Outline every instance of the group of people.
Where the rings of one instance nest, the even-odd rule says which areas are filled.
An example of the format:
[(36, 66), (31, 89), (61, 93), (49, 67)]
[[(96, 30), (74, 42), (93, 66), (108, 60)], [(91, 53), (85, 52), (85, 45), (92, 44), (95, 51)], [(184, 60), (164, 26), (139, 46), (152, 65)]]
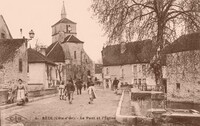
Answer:
[[(77, 89), (77, 95), (81, 95), (82, 91), (82, 88), (83, 86), (85, 91), (86, 87), (88, 88), (89, 100), (88, 104), (92, 104), (94, 99), (96, 99), (96, 95), (95, 91), (94, 84), (90, 78), (87, 83), (87, 85), (85, 84), (79, 79), (74, 83), (72, 79), (68, 80), (67, 83), (62, 82), (59, 86), (59, 94), (60, 100), (66, 100), (68, 97), (69, 104), (72, 104), (73, 97), (75, 89)], [(28, 92), (27, 88), (23, 82), (22, 78), (17, 81), (18, 83), (15, 87), (10, 89), (8, 92), (8, 99), (7, 103), (13, 103), (16, 97), (17, 105), (24, 105), (27, 101), (28, 103)]]
[(28, 92), (27, 88), (24, 84), (22, 79), (20, 79), (19, 78), (18, 83), (14, 88), (9, 89), (8, 94), (8, 99), (7, 103), (14, 103), (14, 100), (16, 97), (17, 105), (24, 105), (27, 101), (28, 103)]
[[(81, 79), (76, 79), (78, 80), (74, 83), (75, 82), (71, 79), (67, 80), (67, 83), (62, 82), (59, 86), (59, 96), (60, 100), (67, 100), (68, 97), (69, 104), (72, 104), (72, 100), (75, 98), (73, 98), (75, 90), (76, 89), (77, 91), (77, 95), (81, 95), (82, 93), (82, 87), (84, 87), (84, 91), (86, 89), (86, 85), (82, 83), (84, 82), (81, 81)], [(95, 88), (94, 89), (94, 84), (90, 78), (87, 83), (89, 98), (90, 99), (89, 104), (92, 104), (93, 103), (93, 99), (97, 98), (96, 97)]]

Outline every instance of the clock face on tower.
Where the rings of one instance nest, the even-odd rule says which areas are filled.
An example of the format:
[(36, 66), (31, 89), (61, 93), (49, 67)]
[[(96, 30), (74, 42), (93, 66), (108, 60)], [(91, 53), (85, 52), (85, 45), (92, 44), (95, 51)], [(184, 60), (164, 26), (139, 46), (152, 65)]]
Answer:
[(59, 42), (63, 42), (65, 37), (64, 32), (60, 31), (59, 34), (59, 39), (58, 37)]

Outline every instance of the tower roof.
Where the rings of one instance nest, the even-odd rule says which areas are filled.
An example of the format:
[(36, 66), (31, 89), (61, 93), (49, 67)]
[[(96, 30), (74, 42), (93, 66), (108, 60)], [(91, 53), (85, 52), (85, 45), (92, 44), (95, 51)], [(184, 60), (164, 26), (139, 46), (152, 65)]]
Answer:
[(60, 23), (72, 24), (76, 24), (76, 23), (66, 18), (64, 18), (58, 21), (58, 22), (53, 25), (52, 26), (52, 27)]
[(64, 2), (63, 0), (63, 6), (61, 12), (61, 19), (66, 18), (66, 12)]

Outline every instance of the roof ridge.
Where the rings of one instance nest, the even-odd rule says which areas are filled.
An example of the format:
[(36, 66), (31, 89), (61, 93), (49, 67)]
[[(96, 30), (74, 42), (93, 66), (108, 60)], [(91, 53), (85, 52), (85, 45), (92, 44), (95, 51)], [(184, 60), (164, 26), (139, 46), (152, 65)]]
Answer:
[(72, 35), (70, 35), (70, 37), (66, 40), (69, 41), (71, 39)]
[(46, 56), (48, 56), (57, 45), (59, 42), (56, 42), (56, 43), (47, 54)]
[(37, 55), (42, 58), (42, 59), (46, 61), (47, 59), (47, 57), (40, 53), (35, 50), (34, 51), (36, 52), (36, 56)]
[(45, 62), (54, 64), (54, 62), (49, 59), (45, 56), (37, 51), (31, 48), (29, 48), (30, 50), (34, 52), (34, 54), (38, 56), (44, 60)]
[(64, 19), (61, 19), (50, 27), (53, 27), (58, 24), (63, 22), (60, 21), (68, 20), (70, 24), (77, 24), (77, 23), (67, 18), (62, 18)]
[(7, 24), (3, 16), (4, 15), (0, 15), (2, 18), (4, 22), (9, 34), (11, 38), (12, 40), (13, 38), (11, 34)]

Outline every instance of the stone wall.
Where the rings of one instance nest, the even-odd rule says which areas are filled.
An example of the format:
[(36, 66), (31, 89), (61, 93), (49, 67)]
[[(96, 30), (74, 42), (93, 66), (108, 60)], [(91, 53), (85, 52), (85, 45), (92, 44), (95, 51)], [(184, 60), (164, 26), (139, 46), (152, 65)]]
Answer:
[(167, 98), (169, 101), (184, 102), (189, 102), (200, 103), (200, 51), (198, 50), (195, 50), (191, 51), (187, 51), (170, 54), (167, 55), (167, 68), (166, 72), (167, 76)]
[[(52, 28), (52, 43), (59, 41), (60, 38), (58, 37), (60, 37), (59, 32), (63, 31), (64, 33), (64, 37), (63, 35), (64, 38), (68, 36), (69, 35), (73, 34), (75, 37), (77, 33), (76, 32), (76, 24), (69, 24), (71, 23), (67, 24), (65, 23), (61, 23), (59, 24), (58, 24), (53, 27)], [(70, 33), (67, 33), (66, 30), (66, 25), (70, 25), (71, 29)]]
[[(24, 42), (23, 46), (20, 47), (16, 52), (14, 57), (8, 60), (8, 61), (3, 64), (4, 68), (4, 69), (0, 70), (3, 71), (3, 77), (2, 75), (1, 80), (3, 80), (3, 83), (1, 83), (0, 88), (9, 88), (17, 84), (18, 83), (18, 79), (22, 79), (23, 81), (23, 83), (27, 84), (27, 60), (28, 60), (25, 43)], [(19, 59), (22, 59), (22, 72), (19, 71)]]
[[(72, 64), (81, 65), (81, 56), (82, 58), (81, 54), (83, 53), (83, 44), (81, 43), (76, 44), (78, 43), (64, 43), (63, 45), (62, 43), (63, 49), (68, 49), (64, 47), (67, 46), (68, 46), (69, 50), (72, 60)], [(76, 59), (74, 56), (74, 51), (76, 51)]]

